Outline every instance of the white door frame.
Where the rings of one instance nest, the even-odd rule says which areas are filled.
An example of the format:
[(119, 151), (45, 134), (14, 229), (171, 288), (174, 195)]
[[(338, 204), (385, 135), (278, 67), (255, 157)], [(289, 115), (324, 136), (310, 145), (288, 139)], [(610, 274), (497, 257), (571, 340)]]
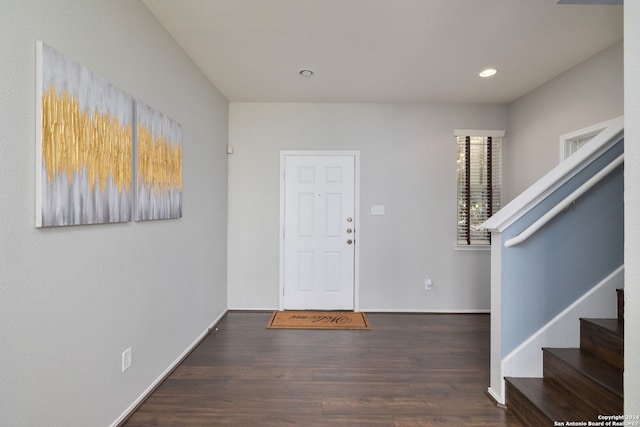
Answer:
[(284, 310), (284, 252), (285, 248), (284, 243), (284, 234), (285, 182), (284, 178), (285, 168), (285, 158), (288, 156), (352, 156), (354, 159), (355, 171), (355, 184), (354, 182), (355, 203), (354, 224), (355, 222), (354, 247), (354, 311), (359, 311), (359, 237), (362, 232), (360, 221), (360, 151), (280, 151), (280, 204), (279, 263), (279, 310)]

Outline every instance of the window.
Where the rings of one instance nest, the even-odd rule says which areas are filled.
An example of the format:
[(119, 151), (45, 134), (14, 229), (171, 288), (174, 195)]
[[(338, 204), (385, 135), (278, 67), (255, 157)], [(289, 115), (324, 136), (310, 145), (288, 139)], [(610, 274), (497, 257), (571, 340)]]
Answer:
[(456, 130), (455, 134), (457, 141), (457, 244), (468, 246), (490, 244), (490, 232), (480, 227), (485, 221), (501, 208), (502, 173), (502, 141), (505, 131), (478, 131)]
[(614, 119), (601, 123), (576, 131), (560, 136), (560, 162), (566, 159), (581, 148), (592, 139), (600, 134), (604, 130), (613, 124), (618, 119)]

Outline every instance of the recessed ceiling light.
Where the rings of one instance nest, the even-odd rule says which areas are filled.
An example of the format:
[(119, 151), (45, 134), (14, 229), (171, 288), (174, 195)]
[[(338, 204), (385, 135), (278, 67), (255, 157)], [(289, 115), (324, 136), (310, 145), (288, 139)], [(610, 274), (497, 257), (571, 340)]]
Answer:
[(497, 69), (493, 68), (487, 68), (479, 73), (479, 76), (485, 78), (493, 76), (497, 73)]
[(315, 73), (311, 70), (307, 69), (303, 69), (299, 71), (299, 74), (304, 77), (309, 77), (313, 75)]

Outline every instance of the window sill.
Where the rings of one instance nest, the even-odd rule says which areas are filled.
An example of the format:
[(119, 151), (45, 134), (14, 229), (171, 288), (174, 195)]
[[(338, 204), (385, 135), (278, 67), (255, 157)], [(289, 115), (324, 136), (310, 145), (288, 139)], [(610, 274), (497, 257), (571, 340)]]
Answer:
[(490, 251), (491, 249), (491, 245), (456, 245), (458, 244), (454, 245), (454, 251)]

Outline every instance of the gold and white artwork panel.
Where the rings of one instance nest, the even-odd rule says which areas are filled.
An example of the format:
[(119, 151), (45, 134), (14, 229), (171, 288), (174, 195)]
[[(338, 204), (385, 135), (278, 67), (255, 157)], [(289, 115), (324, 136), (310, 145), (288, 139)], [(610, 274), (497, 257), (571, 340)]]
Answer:
[(181, 218), (182, 214), (182, 129), (178, 123), (140, 101), (136, 101), (137, 139), (137, 160), (136, 164), (137, 186), (136, 208), (135, 221)]
[(123, 222), (131, 221), (133, 208), (133, 100), (129, 95), (43, 43), (39, 42), (37, 48), (37, 59), (38, 65), (37, 106), (36, 223), (37, 227)]

